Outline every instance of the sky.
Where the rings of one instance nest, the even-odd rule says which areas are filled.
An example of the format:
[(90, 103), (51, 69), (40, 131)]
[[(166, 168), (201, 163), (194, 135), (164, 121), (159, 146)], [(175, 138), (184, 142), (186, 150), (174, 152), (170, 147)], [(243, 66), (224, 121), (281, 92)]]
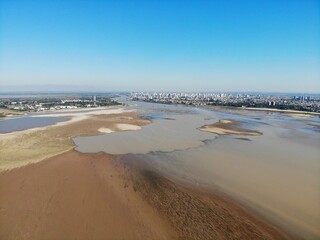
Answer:
[(239, 91), (320, 93), (320, 0), (223, 0), (219, 1), (185, 0), (147, 0), (78, 1), (66, 0), (20, 0), (0, 0), (0, 91), (164, 91)]

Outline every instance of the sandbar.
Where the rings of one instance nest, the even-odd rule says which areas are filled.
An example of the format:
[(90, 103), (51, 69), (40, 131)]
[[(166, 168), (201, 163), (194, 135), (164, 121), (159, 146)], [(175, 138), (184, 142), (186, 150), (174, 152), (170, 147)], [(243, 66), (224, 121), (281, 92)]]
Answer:
[(129, 131), (140, 130), (141, 128), (140, 126), (131, 124), (117, 124), (116, 126), (119, 130), (124, 131)]
[(99, 128), (98, 131), (102, 133), (111, 133), (115, 131), (110, 130), (112, 129), (106, 128)]
[(1, 200), (0, 223), (0, 239), (30, 239), (34, 240), (43, 239), (127, 239), (223, 239), (290, 239), (287, 235), (258, 216), (248, 211), (226, 196), (192, 188), (188, 186), (175, 183), (149, 168), (145, 168), (134, 161), (125, 161), (118, 156), (101, 153), (93, 154), (84, 154), (71, 150), (40, 162), (0, 173), (0, 190)]
[(258, 136), (262, 135), (262, 133), (258, 131), (248, 130), (250, 129), (245, 129), (240, 127), (241, 123), (238, 121), (226, 119), (222, 119), (217, 122), (214, 123), (209, 125), (205, 125), (199, 128), (199, 130), (214, 133), (220, 135), (243, 135), (254, 136)]
[(35, 163), (58, 154), (71, 150), (75, 146), (71, 138), (78, 136), (86, 136), (104, 134), (97, 129), (103, 128), (107, 128), (111, 131), (119, 131), (117, 124), (131, 124), (136, 126), (150, 124), (150, 120), (141, 119), (136, 111), (125, 111), (121, 109), (111, 109), (107, 110), (99, 111), (93, 114), (91, 112), (68, 114), (71, 120), (47, 126), (20, 131), (2, 134), (0, 134), (0, 171), (10, 169), (32, 163)]
[(299, 111), (297, 110), (284, 109), (266, 108), (260, 108), (246, 107), (242, 107), (240, 108), (236, 108), (239, 109), (247, 110), (258, 111), (264, 111), (275, 112), (279, 112), (288, 114), (292, 114), (292, 116), (298, 116), (299, 114), (306, 115), (320, 116), (320, 113), (318, 112)]
[(317, 116), (317, 115), (302, 113), (286, 113), (283, 115), (295, 118), (311, 118)]

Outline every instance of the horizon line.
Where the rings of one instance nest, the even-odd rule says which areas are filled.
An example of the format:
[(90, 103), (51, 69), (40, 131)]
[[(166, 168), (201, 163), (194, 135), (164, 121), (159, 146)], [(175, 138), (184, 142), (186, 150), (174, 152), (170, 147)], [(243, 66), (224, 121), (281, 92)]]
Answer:
[(135, 92), (156, 93), (231, 93), (229, 94), (236, 93), (240, 93), (265, 94), (307, 94), (320, 95), (320, 92), (309, 92), (287, 91), (237, 91), (233, 90), (229, 91), (206, 91), (208, 90), (200, 91), (186, 91), (164, 90), (136, 90), (132, 91), (126, 90), (109, 90), (111, 91), (105, 90), (77, 90), (73, 91), (69, 90), (51, 90), (53, 91), (47, 90), (19, 90), (11, 91), (13, 90), (5, 91), (7, 90), (1, 91), (0, 89), (0, 94), (19, 94), (17, 95), (24, 94), (59, 94), (92, 93), (131, 93)]

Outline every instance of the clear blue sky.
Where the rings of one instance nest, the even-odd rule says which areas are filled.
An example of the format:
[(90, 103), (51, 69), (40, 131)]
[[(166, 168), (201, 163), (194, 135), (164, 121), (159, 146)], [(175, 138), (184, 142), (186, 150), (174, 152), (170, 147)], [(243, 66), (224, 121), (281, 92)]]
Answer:
[(97, 1), (39, 0), (0, 0), (0, 91), (16, 90), (82, 90), (93, 91), (97, 90), (116, 91), (148, 90), (193, 91), (266, 91), (289, 92), (320, 92), (320, 0), (288, 0), (216, 1), (160, 0), (156, 1), (128, 0)]

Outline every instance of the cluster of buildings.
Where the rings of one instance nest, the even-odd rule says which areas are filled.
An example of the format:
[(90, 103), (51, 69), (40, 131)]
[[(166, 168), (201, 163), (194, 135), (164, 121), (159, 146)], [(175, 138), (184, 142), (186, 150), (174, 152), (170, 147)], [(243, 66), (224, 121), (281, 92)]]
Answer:
[(209, 105), (239, 107), (261, 107), (265, 108), (288, 109), (315, 112), (320, 112), (320, 95), (308, 95), (262, 94), (229, 93), (184, 93), (176, 92), (178, 93), (169, 92), (135, 92), (130, 94), (129, 100), (151, 102), (169, 104), (180, 104), (200, 106)]
[(0, 108), (5, 108), (10, 110), (23, 111), (37, 112), (51, 110), (75, 109), (80, 108), (92, 108), (101, 106), (105, 106), (117, 104), (117, 103), (111, 100), (110, 97), (101, 97), (98, 101), (96, 96), (87, 96), (85, 97), (74, 98), (70, 97), (52, 97), (48, 98), (44, 97), (28, 98), (16, 98), (0, 99)]

